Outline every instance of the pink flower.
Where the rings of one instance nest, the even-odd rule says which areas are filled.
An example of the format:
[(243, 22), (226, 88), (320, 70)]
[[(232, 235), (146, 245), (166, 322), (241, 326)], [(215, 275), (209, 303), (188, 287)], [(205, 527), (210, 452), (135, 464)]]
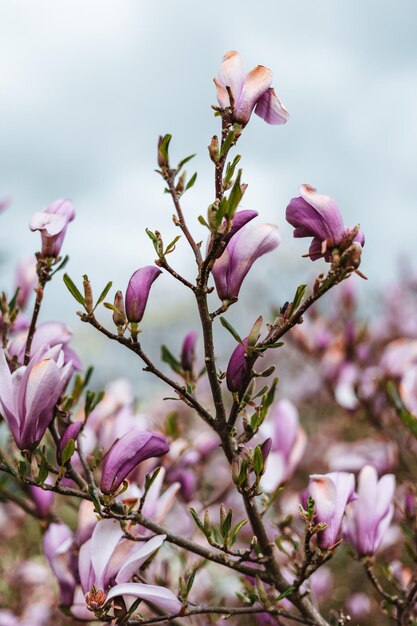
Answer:
[(35, 213), (30, 222), (30, 229), (33, 231), (38, 230), (41, 232), (42, 244), (42, 257), (58, 257), (65, 237), (66, 230), (68, 225), (75, 217), (75, 210), (72, 201), (65, 199), (61, 199), (56, 201), (40, 212)]
[[(351, 243), (352, 229), (345, 227), (339, 208), (331, 197), (318, 193), (315, 188), (310, 185), (305, 184), (300, 186), (300, 196), (292, 199), (286, 209), (286, 219), (295, 228), (293, 237), (313, 237), (309, 252), (310, 259), (316, 260), (323, 256), (326, 261), (331, 261), (332, 257), (331, 253), (333, 248), (338, 248), (342, 253)], [(364, 234), (360, 231), (352, 239), (362, 247), (365, 243)]]
[(318, 545), (323, 549), (331, 549), (337, 542), (343, 518), (347, 504), (353, 499), (355, 482), (353, 474), (342, 472), (334, 472), (321, 475), (317, 474), (311, 475), (307, 491), (309, 496), (313, 498), (315, 502), (316, 521), (327, 524), (326, 528), (318, 534)]
[[(289, 116), (282, 103), (271, 86), (272, 80), (272, 71), (260, 64), (248, 73), (245, 72), (240, 55), (235, 51), (230, 51), (224, 56), (218, 77), (214, 79), (217, 90), (217, 96), (220, 106), (224, 109), (233, 104), (233, 117), (235, 121), (243, 125), (247, 124), (253, 111), (260, 117), (270, 124), (285, 124)], [(230, 88), (233, 100), (232, 104), (227, 88)]]
[(137, 270), (132, 276), (129, 281), (125, 297), (125, 306), (126, 316), (129, 322), (134, 323), (139, 323), (143, 317), (152, 284), (161, 273), (160, 269), (154, 266), (147, 266)]
[(267, 419), (261, 427), (261, 436), (271, 438), (272, 443), (261, 485), (267, 491), (273, 491), (281, 484), (290, 478), (301, 460), (305, 450), (307, 439), (304, 431), (299, 424), (299, 417), (297, 409), (289, 400), (283, 399), (273, 406)]
[(60, 345), (51, 349), (47, 347), (40, 350), (32, 357), (27, 366), (21, 366), (11, 373), (5, 356), (4, 350), (0, 350), (0, 409), (11, 430), (17, 445), (21, 450), (34, 449), (42, 438), (52, 418), (54, 407), (64, 390), (72, 371), (71, 362), (64, 366), (64, 356)]
[(170, 590), (160, 586), (128, 582), (143, 563), (161, 546), (165, 539), (165, 535), (158, 535), (145, 542), (134, 542), (122, 539), (124, 533), (119, 524), (113, 520), (101, 520), (96, 525), (90, 539), (81, 546), (79, 553), (78, 567), (82, 590), (86, 596), (86, 604), (91, 611), (100, 608), (110, 600), (116, 597), (126, 595), (142, 599), (169, 613), (177, 613), (182, 609), (182, 604)]
[(344, 534), (357, 551), (360, 556), (372, 555), (377, 551), (390, 524), (394, 511), (393, 500), (395, 488), (395, 477), (391, 474), (387, 474), (378, 479), (377, 471), (374, 467), (367, 465), (360, 471), (358, 482), (358, 498), (348, 507)]

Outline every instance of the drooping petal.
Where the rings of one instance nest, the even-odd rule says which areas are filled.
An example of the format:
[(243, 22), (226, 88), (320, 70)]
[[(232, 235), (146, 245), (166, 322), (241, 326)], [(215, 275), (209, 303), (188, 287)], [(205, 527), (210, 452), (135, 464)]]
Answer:
[(107, 595), (107, 601), (119, 596), (131, 596), (139, 598), (161, 610), (173, 615), (179, 613), (182, 608), (182, 604), (174, 594), (170, 590), (160, 586), (137, 583), (126, 583), (114, 586)]
[(258, 100), (254, 112), (266, 122), (273, 125), (281, 125), (286, 123), (289, 118), (289, 114), (283, 105), (273, 88), (269, 88)]

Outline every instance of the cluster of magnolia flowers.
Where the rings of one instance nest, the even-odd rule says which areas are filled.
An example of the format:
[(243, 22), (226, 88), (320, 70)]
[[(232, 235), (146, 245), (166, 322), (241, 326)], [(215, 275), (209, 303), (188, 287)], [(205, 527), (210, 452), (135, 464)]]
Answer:
[[(261, 341), (262, 317), (242, 340), (232, 328), (236, 343), (224, 372), (213, 370), (217, 384), (226, 383), (220, 394), (237, 412), (228, 434), (235, 444), (230, 465), (220, 451), (219, 430), (210, 429), (209, 386), (202, 381), (209, 360), (208, 338), (193, 330), (185, 334), (177, 359), (164, 346), (163, 359), (175, 373), (174, 390), (186, 403), (152, 404), (146, 414), (137, 410), (132, 388), (124, 381), (113, 381), (99, 397), (87, 391), (88, 375), (82, 376), (83, 365), (71, 346), (72, 331), (59, 321), (36, 323), (45, 285), (62, 264), (61, 252), (68, 226), (76, 214), (71, 200), (57, 200), (30, 220), (30, 228), (41, 233), (41, 251), (17, 268), (15, 297), (1, 301), (0, 326), (4, 340), (0, 353), (0, 412), (19, 452), (7, 441), (0, 469), (21, 482), (30, 500), (29, 510), (41, 521), (43, 552), (59, 584), (61, 608), (76, 620), (126, 620), (142, 600), (158, 615), (182, 616), (188, 608), (189, 581), (196, 575), (200, 583), (193, 593), (198, 604), (213, 597), (214, 590), (233, 603), (235, 587), (217, 580), (216, 574), (196, 560), (191, 562), (192, 576), (184, 576), (189, 563), (171, 551), (169, 533), (148, 529), (137, 516), (150, 521), (152, 528), (167, 528), (181, 538), (189, 536), (201, 552), (202, 532), (212, 548), (225, 552), (216, 563), (244, 566), (245, 607), (260, 602), (271, 611), (254, 615), (258, 624), (268, 624), (274, 610), (294, 610), (294, 593), (300, 602), (310, 592), (317, 606), (331, 586), (327, 562), (343, 540), (353, 548), (358, 560), (367, 561), (383, 548), (390, 530), (398, 531), (400, 515), (415, 519), (415, 499), (412, 489), (396, 490), (402, 505), (395, 510), (395, 470), (399, 446), (387, 438), (368, 437), (335, 444), (321, 432), (326, 449), (321, 458), (314, 457), (313, 432), (308, 439), (295, 404), (302, 406), (312, 389), (317, 399), (325, 386), (340, 410), (352, 412), (362, 405), (375, 414), (387, 405), (386, 384), (391, 382), (401, 408), (417, 414), (417, 339), (391, 336), (389, 345), (378, 349), (378, 365), (372, 361), (376, 339), (358, 328), (351, 310), (352, 292), (341, 286), (337, 301), (348, 314), (346, 321), (339, 309), (333, 319), (314, 310), (310, 319), (294, 318), (304, 294), (280, 308), (276, 323), (268, 325), (268, 337)], [(276, 225), (258, 223), (256, 210), (238, 208), (246, 188), (230, 166), (228, 209), (217, 197), (203, 222), (210, 230), (206, 252), (215, 290), (223, 313), (237, 301), (245, 278), (257, 259), (279, 247), (280, 237)], [(358, 270), (365, 239), (360, 227), (346, 227), (336, 202), (305, 183), (286, 208), (286, 219), (294, 227), (293, 236), (311, 240), (305, 256), (328, 263), (328, 275), (315, 280), (313, 296), (334, 279), (334, 285)], [(270, 124), (284, 124), (289, 116), (271, 85), (272, 72), (261, 65), (246, 74), (237, 51), (226, 54), (216, 81), (219, 112), (231, 137), (228, 150), (248, 123), (253, 112)], [(175, 246), (164, 249), (158, 234), (150, 234), (159, 257), (156, 264), (139, 268), (132, 275), (124, 291), (117, 291), (112, 304), (107, 303), (117, 333), (103, 332), (141, 355), (148, 369), (168, 381), (142, 353), (138, 340), (152, 285), (168, 266), (166, 256)], [(305, 385), (297, 378), (296, 404), (285, 397), (273, 402), (276, 382), (256, 392), (254, 378), (271, 375), (272, 368), (252, 377), (252, 370), (269, 347), (279, 347), (279, 332), (286, 323), (299, 350), (320, 363), (315, 372), (318, 383)], [(265, 507), (261, 514), (270, 537), (284, 533), (271, 544), (289, 591), (270, 601), (271, 579), (261, 582), (263, 556), (254, 536), (255, 529), (242, 520), (232, 529), (232, 519), (247, 515), (254, 497)], [(94, 306), (90, 281), (84, 277), (84, 297), (67, 276), (67, 286), (86, 311), (79, 316), (104, 331), (93, 315), (96, 307), (105, 300), (109, 286)], [(64, 523), (60, 516), (61, 497), (75, 495), (82, 498), (75, 523)], [(158, 146), (158, 162), (171, 185), (170, 170), (163, 139)], [(308, 563), (299, 564), (297, 553), (306, 526)], [(196, 420), (194, 399), (201, 394), (206, 424)], [(26, 316), (33, 291), (37, 296), (32, 318)], [(216, 164), (220, 154), (212, 140), (209, 154)], [(404, 568), (392, 562), (391, 570), (404, 578)], [(205, 346), (204, 364), (197, 350), (199, 343)], [(219, 527), (214, 523), (221, 502)], [(197, 624), (206, 624), (205, 617), (195, 618)], [(352, 601), (351, 613), (360, 614)], [(232, 205), (233, 189), (239, 201)], [(315, 461), (322, 472), (314, 474)], [(0, 212), (9, 204), (0, 201)], [(182, 194), (182, 182), (175, 193)]]

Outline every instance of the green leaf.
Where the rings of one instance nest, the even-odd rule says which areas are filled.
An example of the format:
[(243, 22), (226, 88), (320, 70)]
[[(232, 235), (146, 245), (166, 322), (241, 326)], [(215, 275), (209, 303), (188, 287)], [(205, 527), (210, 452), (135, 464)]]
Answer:
[(229, 219), (233, 217), (240, 202), (243, 196), (241, 185), (241, 176), (243, 170), (239, 169), (237, 176), (229, 195), (227, 201), (227, 205), (226, 214)]
[(231, 547), (235, 542), (237, 538), (239, 532), (242, 527), (248, 523), (248, 519), (245, 519), (236, 524), (231, 531), (230, 534), (229, 539)]
[(85, 307), (86, 306), (85, 299), (72, 280), (69, 276), (69, 275), (65, 273), (63, 277), (64, 282), (70, 292), (75, 299), (81, 304)]
[(16, 305), (17, 297), (20, 290), (20, 287), (17, 287), (12, 299), (10, 301), (8, 307), (9, 305), (9, 311), (11, 312), (15, 309)]
[(252, 464), (253, 468), (255, 472), (258, 477), (261, 476), (264, 470), (264, 463), (261, 446), (259, 445), (255, 447), (253, 455)]
[(232, 513), (233, 515), (232, 509), (229, 508), (226, 516), (222, 524), (221, 525), (221, 532), (224, 540), (226, 540), (228, 537), (231, 527), (232, 517)]
[(66, 266), (69, 260), (69, 256), (67, 254), (65, 257), (56, 269), (51, 273), (50, 278), (52, 278), (55, 274)]
[(210, 536), (207, 531), (197, 514), (194, 508), (190, 508), (189, 510), (196, 524), (201, 531), (206, 537)]
[(49, 472), (48, 469), (48, 465), (46, 457), (43, 455), (42, 457), (38, 475), (36, 479), (36, 481), (39, 485), (43, 485), (48, 476)]
[(170, 142), (172, 138), (172, 134), (166, 134), (163, 138), (163, 139), (159, 147), (159, 150), (163, 157), (166, 162), (168, 162), (168, 151)]
[(226, 328), (235, 339), (238, 343), (243, 344), (243, 342), (241, 338), (237, 332), (229, 322), (222, 316), (221, 315), (220, 320), (221, 324)]
[(62, 466), (64, 466), (69, 462), (75, 451), (75, 441), (74, 439), (70, 439), (65, 446), (62, 452), (61, 457), (61, 462)]
[(263, 317), (261, 316), (260, 315), (254, 324), (248, 336), (248, 346), (250, 347), (254, 347), (259, 337), (263, 321)]
[(173, 240), (167, 247), (164, 253), (166, 255), (174, 251), (175, 249), (175, 245), (180, 238), (182, 236), (178, 235)]
[(178, 171), (188, 162), (196, 156), (196, 154), (193, 154), (185, 158), (180, 161), (177, 167)]
[(241, 159), (241, 155), (236, 155), (232, 163), (228, 162), (226, 168), (226, 172), (224, 180), (224, 185), (226, 189), (229, 187), (229, 184), (232, 179), (233, 178), (235, 169), (237, 165)]
[(149, 238), (154, 242), (158, 241), (156, 236), (150, 229), (146, 228), (145, 231)]
[(210, 230), (210, 226), (209, 225), (205, 219), (202, 215), (199, 215), (198, 218), (199, 223), (206, 227)]
[(196, 181), (197, 177), (197, 173), (196, 171), (188, 182), (185, 188), (185, 192), (186, 191), (193, 187)]
[(235, 124), (226, 137), (226, 138), (221, 147), (220, 152), (220, 158), (226, 155), (229, 150), (238, 136), (241, 134), (242, 128), (241, 124)]
[(161, 345), (161, 357), (162, 361), (168, 364), (176, 373), (181, 374), (182, 372), (182, 368), (180, 362), (176, 359), (165, 345)]
[(290, 586), (283, 592), (282, 592), (276, 600), (277, 601), (279, 601), (287, 597), (293, 593), (295, 589), (294, 586)]
[(165, 428), (166, 435), (174, 438), (178, 438), (180, 433), (178, 423), (178, 413), (172, 410), (168, 415), (166, 419)]
[(112, 281), (109, 281), (101, 293), (95, 305), (94, 310), (96, 309), (98, 305), (102, 303), (107, 295), (112, 286)]
[(300, 305), (305, 293), (307, 286), (306, 284), (302, 284), (297, 287), (297, 289), (293, 299), (289, 313), (289, 318), (293, 315)]

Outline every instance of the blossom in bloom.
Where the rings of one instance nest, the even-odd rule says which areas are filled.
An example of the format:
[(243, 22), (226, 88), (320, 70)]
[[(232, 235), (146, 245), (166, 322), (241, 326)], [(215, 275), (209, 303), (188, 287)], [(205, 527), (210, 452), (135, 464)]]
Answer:
[(271, 449), (269, 453), (264, 474), (261, 483), (262, 488), (266, 491), (272, 491), (292, 476), (304, 453), (307, 441), (306, 435), (299, 422), (299, 415), (295, 406), (288, 399), (282, 399), (272, 407), (267, 419), (261, 426), (261, 436), (270, 438), (272, 442)]
[(131, 430), (114, 443), (105, 457), (103, 463), (100, 487), (103, 493), (114, 493), (133, 469), (143, 461), (150, 458), (163, 456), (169, 451), (169, 447), (164, 437), (159, 434), (145, 431)]
[(76, 580), (72, 560), (71, 548), (74, 540), (73, 534), (69, 527), (62, 523), (51, 523), (43, 536), (43, 551), (57, 579), (60, 590), (60, 600), (62, 605), (69, 606), (72, 604), (76, 585)]
[(42, 257), (58, 257), (65, 237), (67, 226), (75, 218), (75, 210), (72, 201), (65, 199), (61, 199), (56, 201), (40, 212), (36, 212), (31, 219), (29, 228), (33, 231), (38, 230), (41, 232), (42, 244)]
[(305, 184), (300, 186), (300, 196), (292, 198), (286, 210), (286, 219), (295, 228), (293, 237), (313, 237), (309, 252), (310, 259), (315, 260), (324, 257), (326, 261), (331, 261), (332, 257), (331, 253), (333, 248), (337, 248), (342, 252), (351, 245), (352, 240), (361, 246), (366, 242), (363, 234), (360, 230), (353, 237), (353, 230), (344, 226), (343, 219), (336, 203), (331, 197), (317, 193), (316, 189), (310, 185)]
[(102, 608), (108, 601), (116, 597), (125, 595), (142, 599), (169, 613), (177, 613), (181, 610), (182, 604), (170, 590), (160, 586), (128, 582), (138, 569), (162, 544), (165, 539), (165, 535), (158, 535), (145, 542), (133, 542), (122, 539), (124, 533), (119, 524), (112, 519), (98, 521), (93, 532), (91, 538), (82, 545), (79, 552), (78, 569), (82, 589), (85, 595), (85, 601), (90, 610)]
[(354, 547), (360, 556), (373, 555), (378, 549), (393, 517), (394, 509), (393, 500), (395, 488), (395, 476), (387, 473), (378, 480), (378, 474), (374, 467), (367, 465), (360, 472), (358, 480), (358, 498), (349, 505), (344, 528), (344, 535)]
[(138, 323), (142, 320), (145, 310), (150, 290), (153, 283), (161, 273), (160, 269), (154, 266), (147, 266), (137, 270), (132, 276), (129, 281), (125, 296), (125, 306), (126, 316), (129, 322), (134, 323)]
[(344, 472), (334, 472), (322, 475), (316, 474), (310, 476), (307, 494), (313, 498), (315, 503), (315, 521), (327, 524), (326, 528), (318, 533), (318, 544), (321, 549), (330, 549), (337, 543), (344, 513), (347, 505), (354, 497), (355, 478), (353, 474)]
[[(65, 324), (60, 322), (48, 321), (38, 325), (34, 334), (31, 347), (31, 356), (46, 345), (53, 347), (57, 345), (61, 346), (63, 351), (65, 364), (71, 361), (73, 370), (82, 370), (82, 364), (78, 356), (69, 344), (73, 337), (73, 331)], [(13, 337), (8, 349), (9, 355), (17, 357), (19, 363), (23, 363), (25, 353), (27, 337), (27, 328), (24, 332), (20, 332)]]
[(36, 353), (30, 360), (28, 366), (21, 366), (11, 373), (5, 356), (4, 349), (0, 350), (0, 410), (9, 426), (18, 447), (22, 450), (34, 448), (42, 438), (52, 418), (55, 405), (64, 390), (72, 371), (71, 363), (64, 365), (64, 356), (60, 345), (53, 348), (45, 347)]
[(228, 300), (238, 297), (240, 289), (244, 279), (255, 261), (265, 254), (275, 249), (280, 244), (280, 239), (277, 226), (270, 224), (255, 225), (247, 224), (240, 229), (230, 240), (220, 258), (215, 261), (212, 271), (218, 295), (221, 300)]
[(196, 331), (191, 331), (185, 337), (182, 345), (181, 358), (181, 365), (184, 371), (192, 372), (195, 359), (195, 351), (198, 335)]
[[(214, 79), (217, 90), (217, 97), (221, 107), (226, 108), (233, 105), (233, 119), (243, 125), (247, 124), (253, 111), (268, 123), (277, 125), (286, 123), (289, 115), (271, 85), (272, 81), (272, 71), (260, 64), (248, 73), (245, 72), (241, 58), (238, 52), (230, 51), (224, 56), (218, 77)], [(227, 88), (229, 88), (234, 102), (230, 102), (230, 96)]]

